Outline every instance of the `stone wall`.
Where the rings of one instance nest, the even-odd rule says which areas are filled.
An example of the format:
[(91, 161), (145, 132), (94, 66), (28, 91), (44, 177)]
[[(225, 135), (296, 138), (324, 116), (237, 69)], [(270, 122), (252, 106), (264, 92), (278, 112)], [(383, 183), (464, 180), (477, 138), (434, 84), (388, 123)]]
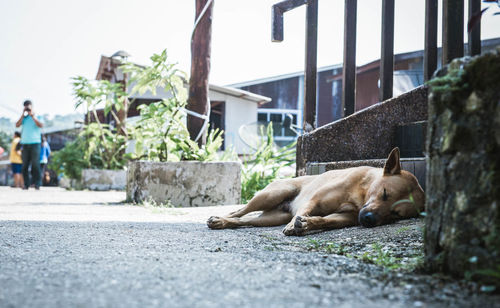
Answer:
[(385, 158), (395, 145), (396, 139), (396, 127), (400, 125), (427, 119), (427, 89), (424, 85), (397, 97), (372, 106), (347, 117), (326, 125), (300, 137), (297, 143), (297, 175), (305, 175), (307, 162), (328, 162)]
[(241, 166), (239, 162), (201, 162), (193, 161), (171, 162), (151, 162), (139, 161), (129, 163), (127, 178), (127, 199), (138, 203), (147, 200), (151, 199), (159, 203), (169, 202), (175, 206), (190, 207), (222, 205), (239, 204), (241, 196)]
[(83, 169), (82, 172), (82, 177), (80, 185), (84, 189), (96, 190), (100, 191), (111, 190), (125, 190), (126, 184), (126, 170), (111, 170), (89, 169)]
[(459, 277), (470, 277), (479, 279), (486, 283), (500, 283), (491, 273), (496, 271), (496, 275), (500, 275), (500, 85), (500, 50), (495, 53), (487, 54), (479, 57), (456, 59), (447, 67), (437, 73), (430, 85), (427, 151), (429, 155), (427, 165), (427, 189), (425, 246), (426, 264), (432, 271), (443, 271)]

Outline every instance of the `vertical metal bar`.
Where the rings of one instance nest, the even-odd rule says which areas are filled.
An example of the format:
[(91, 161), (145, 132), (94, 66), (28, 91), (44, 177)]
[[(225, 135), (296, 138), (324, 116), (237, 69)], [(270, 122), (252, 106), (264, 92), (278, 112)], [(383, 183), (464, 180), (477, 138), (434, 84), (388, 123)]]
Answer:
[(443, 49), (442, 62), (444, 66), (449, 63), (455, 58), (463, 57), (464, 45), (463, 39), (464, 33), (464, 0), (443, 0)]
[(380, 85), (379, 100), (383, 101), (392, 97), (393, 95), (393, 79), (394, 57), (394, 0), (382, 0), (382, 33), (381, 52), (380, 75)]
[(317, 28), (318, 6), (317, 0), (309, 0), (307, 5), (306, 20), (306, 50), (305, 73), (305, 93), (304, 120), (303, 127), (305, 131), (316, 128), (316, 92), (317, 58)]
[(438, 13), (438, 5), (437, 0), (426, 0), (425, 7), (425, 27), (424, 60), (424, 81), (427, 81), (431, 79), (434, 72), (437, 68), (437, 35)]
[[(470, 56), (480, 55), (481, 51), (481, 37), (480, 39), (481, 22), (479, 21), (475, 26), (468, 34), (468, 52)], [(469, 0), (469, 6), (468, 19), (470, 20), (472, 16), (480, 13), (481, 9), (481, 0)]]
[(274, 5), (273, 7), (272, 5), (272, 34), (271, 38), (272, 42), (279, 42), (283, 41), (283, 13), (281, 9), (278, 5)]
[(356, 96), (355, 98), (356, 82), (356, 31), (357, 9), (357, 0), (345, 0), (344, 13), (344, 44), (343, 67), (342, 90), (342, 116), (344, 117), (354, 113), (355, 109), (355, 104)]

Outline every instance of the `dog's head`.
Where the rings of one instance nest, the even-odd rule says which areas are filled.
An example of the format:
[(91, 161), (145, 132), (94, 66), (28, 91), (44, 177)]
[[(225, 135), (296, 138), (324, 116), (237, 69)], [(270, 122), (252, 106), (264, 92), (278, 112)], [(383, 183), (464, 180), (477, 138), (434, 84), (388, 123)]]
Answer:
[(372, 182), (367, 191), (365, 198), (365, 203), (359, 214), (358, 219), (360, 224), (366, 227), (372, 227), (391, 222), (400, 219), (415, 217), (424, 209), (425, 195), (415, 176), (405, 170), (401, 170), (400, 161), (400, 153), (398, 148), (394, 148), (391, 152), (386, 162), (382, 173)]

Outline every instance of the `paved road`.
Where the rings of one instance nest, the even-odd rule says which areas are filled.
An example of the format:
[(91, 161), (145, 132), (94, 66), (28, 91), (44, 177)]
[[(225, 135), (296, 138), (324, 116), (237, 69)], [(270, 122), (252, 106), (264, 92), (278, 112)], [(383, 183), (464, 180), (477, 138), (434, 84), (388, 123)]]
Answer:
[(421, 249), (421, 221), (414, 220), (374, 229), (352, 228), (309, 235), (305, 237), (283, 237), (280, 228), (251, 228), (217, 231), (208, 230), (205, 223), (208, 216), (225, 213), (238, 206), (185, 209), (157, 209), (120, 204), (126, 198), (123, 192), (102, 192), (70, 191), (54, 188), (44, 188), (40, 191), (25, 191), (0, 187), (0, 307), (134, 307), (147, 306), (180, 307), (435, 307), (447, 306), (458, 307), (482, 306), (492, 307), (500, 302), (500, 297), (485, 295), (473, 290), (474, 286), (441, 278), (392, 271), (348, 257), (332, 253), (332, 247), (340, 247), (352, 253), (370, 249), (372, 243), (378, 243), (406, 254)]

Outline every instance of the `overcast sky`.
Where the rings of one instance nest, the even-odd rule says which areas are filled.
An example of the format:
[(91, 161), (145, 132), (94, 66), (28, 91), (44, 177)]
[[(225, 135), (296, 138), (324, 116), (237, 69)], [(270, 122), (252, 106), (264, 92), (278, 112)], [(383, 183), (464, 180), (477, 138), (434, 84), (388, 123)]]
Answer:
[[(12, 1), (2, 0), (0, 5), (0, 116), (16, 118), (20, 115), (22, 102), (28, 98), (32, 100), (38, 113), (63, 114), (74, 112), (70, 81), (70, 77), (80, 75), (90, 78), (95, 78), (101, 55), (110, 55), (121, 48), (132, 54), (131, 61), (147, 65), (149, 56), (167, 48), (171, 62), (178, 62), (181, 69), (189, 73), (190, 65), (190, 37), (194, 20), (194, 0), (89, 0), (81, 1), (59, 0), (20, 0)], [(212, 40), (212, 69), (209, 82), (223, 85), (303, 70), (304, 60), (305, 7), (285, 13), (285, 38), (283, 43), (272, 43), (270, 39), (271, 27), (271, 6), (279, 0), (215, 0)], [(342, 63), (343, 33), (343, 0), (319, 0), (318, 66)], [(423, 49), (424, 29), (424, 0), (396, 0), (395, 29), (395, 53)], [(357, 64), (361, 65), (380, 57), (381, 0), (358, 0)], [(492, 16), (493, 9), (482, 20), (482, 39), (500, 37), (500, 16)]]

